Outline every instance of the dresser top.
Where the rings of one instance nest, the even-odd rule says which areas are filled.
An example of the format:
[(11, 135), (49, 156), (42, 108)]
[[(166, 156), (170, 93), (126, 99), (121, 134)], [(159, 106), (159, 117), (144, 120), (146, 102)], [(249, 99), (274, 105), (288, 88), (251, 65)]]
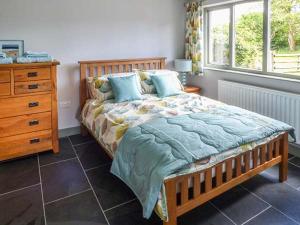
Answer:
[(0, 64), (0, 69), (11, 68), (18, 68), (35, 67), (51, 66), (55, 66), (60, 65), (60, 62), (55, 60), (51, 62), (35, 63), (21, 63), (5, 64)]

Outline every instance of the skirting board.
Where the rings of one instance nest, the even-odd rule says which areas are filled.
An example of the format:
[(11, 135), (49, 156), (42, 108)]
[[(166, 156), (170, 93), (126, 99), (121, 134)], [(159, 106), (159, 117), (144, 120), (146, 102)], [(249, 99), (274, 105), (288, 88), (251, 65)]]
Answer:
[(80, 134), (80, 128), (79, 126), (77, 127), (73, 127), (64, 129), (60, 129), (59, 132), (59, 138), (64, 138), (62, 137), (70, 136), (78, 134)]

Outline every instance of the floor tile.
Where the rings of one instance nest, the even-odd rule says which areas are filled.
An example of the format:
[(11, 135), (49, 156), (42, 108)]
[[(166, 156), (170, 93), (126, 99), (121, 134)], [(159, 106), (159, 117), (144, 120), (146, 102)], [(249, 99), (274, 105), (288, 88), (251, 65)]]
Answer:
[(241, 187), (237, 186), (216, 198), (211, 202), (231, 219), (237, 224), (241, 224), (257, 214), (268, 207), (269, 205), (259, 199)]
[(87, 174), (92, 185), (101, 204), (104, 210), (111, 208), (122, 203), (126, 202), (135, 198), (135, 197), (132, 191), (119, 179), (112, 174), (110, 172), (110, 165), (102, 167), (88, 171)]
[(105, 213), (110, 224), (111, 225), (161, 225), (162, 221), (153, 213), (152, 217), (148, 220), (144, 219), (143, 217), (142, 208), (139, 202), (138, 201), (134, 201), (132, 202), (121, 206), (108, 211)]
[(80, 160), (84, 168), (84, 169), (88, 169), (96, 167), (102, 165), (106, 164), (111, 163), (111, 159), (107, 156), (103, 149), (102, 150), (98, 143), (94, 142), (92, 143), (88, 143), (80, 145), (75, 147), (75, 149)]
[(266, 173), (262, 173), (264, 174), (259, 175), (244, 183), (243, 186), (270, 204), (298, 222), (300, 223), (300, 192), (291, 187), (284, 183), (279, 183), (278, 180), (271, 176)]
[(71, 141), (72, 145), (76, 145), (92, 141), (94, 141), (93, 137), (91, 135), (83, 136), (79, 134), (75, 135), (69, 137)]
[[(289, 162), (288, 169), (288, 178), (286, 182), (290, 185), (295, 188), (299, 188), (300, 186), (300, 167), (295, 166), (290, 163)], [(278, 179), (279, 175), (279, 166), (277, 165), (273, 167), (265, 171), (270, 174), (276, 178)]]
[(245, 224), (246, 225), (296, 225), (298, 224), (273, 208), (270, 208), (250, 221)]
[(36, 184), (40, 182), (37, 157), (35, 154), (35, 156), (31, 156), (26, 158), (21, 158), (16, 160), (4, 162), (5, 163), (0, 163), (0, 194), (1, 194), (12, 191), (13, 190), (19, 189)]
[(70, 195), (86, 190), (90, 187), (79, 163), (77, 159), (66, 161), (60, 163), (49, 165), (50, 166), (41, 167), (41, 174), (43, 187), (44, 197), (45, 202), (49, 202)]
[(52, 151), (41, 153), (39, 154), (40, 166), (52, 163), (57, 162), (68, 159), (76, 157), (76, 155), (70, 142), (68, 138), (61, 138), (59, 141), (60, 151), (58, 154), (54, 154)]
[(64, 224), (77, 225), (103, 225), (107, 224), (104, 216), (97, 202), (95, 197), (91, 190), (83, 193), (64, 199), (52, 203), (45, 206), (46, 216), (48, 225), (60, 225)]
[(35, 186), (18, 191), (7, 194), (0, 197), (0, 224), (3, 225), (44, 225), (44, 217), (42, 200), (40, 184)]
[(291, 159), (290, 162), (295, 165), (300, 167), (300, 158), (296, 157), (295, 157)]
[(207, 203), (185, 214), (181, 217), (179, 217), (178, 221), (178, 225), (229, 225), (233, 225), (233, 223), (215, 208), (209, 203)]

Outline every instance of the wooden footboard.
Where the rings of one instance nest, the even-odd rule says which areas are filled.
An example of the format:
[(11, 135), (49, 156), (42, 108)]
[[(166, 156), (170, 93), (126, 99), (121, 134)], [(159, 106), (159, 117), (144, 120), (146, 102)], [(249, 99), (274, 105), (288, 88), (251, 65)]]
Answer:
[[(164, 225), (177, 225), (177, 218), (187, 212), (195, 208), (232, 188), (256, 175), (273, 166), (280, 163), (279, 178), (280, 182), (287, 180), (288, 162), (288, 133), (286, 133), (269, 142), (243, 154), (225, 161), (205, 170), (169, 179), (165, 181), (165, 186), (166, 190), (169, 221), (164, 223)], [(178, 194), (176, 189), (176, 188), (181, 187)], [(212, 175), (214, 171), (215, 176)]]

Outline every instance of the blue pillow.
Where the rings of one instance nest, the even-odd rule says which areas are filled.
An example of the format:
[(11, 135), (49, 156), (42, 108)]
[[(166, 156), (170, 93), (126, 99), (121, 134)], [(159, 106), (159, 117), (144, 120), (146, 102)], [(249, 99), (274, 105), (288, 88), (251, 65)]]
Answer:
[(158, 97), (162, 98), (164, 97), (176, 95), (183, 93), (182, 91), (178, 89), (174, 83), (174, 80), (172, 76), (166, 75), (152, 75), (151, 78), (157, 91)]
[(112, 87), (112, 90), (114, 94), (115, 98), (115, 102), (122, 102), (142, 99), (142, 96), (137, 85), (137, 79), (136, 75), (130, 75), (132, 76), (116, 77), (108, 77), (108, 79)]

